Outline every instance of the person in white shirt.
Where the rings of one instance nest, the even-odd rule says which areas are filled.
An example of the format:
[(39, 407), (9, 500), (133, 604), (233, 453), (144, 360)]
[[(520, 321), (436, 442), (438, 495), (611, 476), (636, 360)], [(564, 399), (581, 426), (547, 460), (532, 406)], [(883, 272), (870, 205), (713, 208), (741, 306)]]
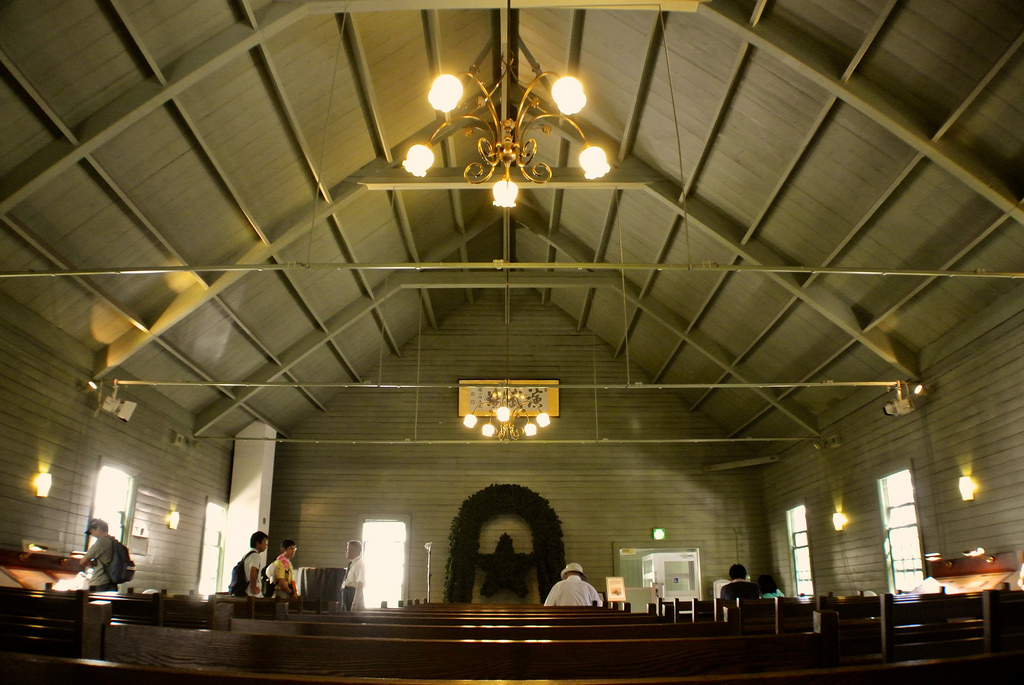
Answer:
[(570, 563), (562, 570), (561, 575), (562, 580), (553, 586), (546, 599), (545, 606), (602, 606), (602, 601), (596, 589), (586, 581), (587, 577), (579, 563)]
[(250, 579), (245, 591), (247, 596), (262, 597), (259, 574), (263, 566), (262, 562), (263, 554), (268, 549), (269, 538), (267, 534), (262, 531), (258, 531), (251, 536), (250, 540), (251, 548), (244, 559), (243, 566), (244, 577)]
[(342, 585), (343, 591), (344, 610), (353, 611), (365, 608), (363, 594), (365, 582), (365, 570), (361, 556), (362, 548), (361, 542), (352, 539), (347, 545), (346, 555), (350, 562)]

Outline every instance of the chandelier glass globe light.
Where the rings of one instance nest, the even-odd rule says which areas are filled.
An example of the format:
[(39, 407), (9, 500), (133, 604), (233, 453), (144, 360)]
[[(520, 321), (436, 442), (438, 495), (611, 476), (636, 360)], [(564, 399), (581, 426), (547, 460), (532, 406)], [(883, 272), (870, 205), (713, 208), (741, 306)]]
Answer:
[(559, 77), (551, 87), (551, 96), (559, 112), (548, 111), (535, 93), (548, 78), (556, 76), (551, 72), (539, 73), (525, 89), (514, 112), (497, 100), (499, 92), (510, 93), (518, 86), (512, 78), (509, 58), (503, 61), (501, 73), (496, 83), (487, 86), (476, 76), (475, 69), (457, 76), (446, 74), (436, 78), (427, 99), (435, 109), (445, 113), (454, 112), (464, 100), (463, 80), (469, 80), (479, 93), (474, 109), (447, 119), (438, 126), (427, 143), (412, 145), (402, 166), (411, 174), (422, 177), (433, 164), (434, 156), (430, 146), (443, 134), (455, 128), (477, 129), (485, 134), (477, 141), (477, 151), (481, 159), (466, 166), (463, 174), (466, 181), (472, 184), (480, 184), (488, 181), (498, 169), (501, 176), (492, 188), (495, 206), (510, 208), (515, 206), (518, 188), (511, 178), (511, 167), (517, 167), (525, 179), (536, 184), (546, 183), (552, 176), (551, 167), (542, 162), (532, 162), (539, 146), (531, 134), (538, 128), (545, 133), (550, 133), (554, 124), (569, 129), (578, 135), (584, 146), (578, 160), (588, 180), (600, 178), (610, 171), (606, 155), (600, 147), (588, 145), (582, 129), (570, 118), (586, 105), (586, 97), (581, 83), (574, 77)]
[(495, 388), (486, 393), (483, 400), (463, 416), (463, 424), (468, 428), (475, 428), (478, 422), (478, 416), (484, 417), (485, 421), (481, 427), (481, 433), (486, 437), (494, 437), (502, 441), (516, 440), (524, 436), (535, 436), (539, 429), (550, 425), (550, 417), (543, 409), (540, 402), (527, 389), (511, 387), (504, 383), (501, 387)]

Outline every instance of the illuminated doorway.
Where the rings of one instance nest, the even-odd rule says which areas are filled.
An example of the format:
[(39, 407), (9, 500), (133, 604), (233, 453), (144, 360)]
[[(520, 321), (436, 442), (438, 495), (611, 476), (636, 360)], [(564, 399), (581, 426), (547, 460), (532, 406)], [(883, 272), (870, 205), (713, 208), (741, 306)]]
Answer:
[(407, 550), (407, 525), (405, 521), (390, 519), (365, 519), (362, 527), (363, 557), (366, 575), (366, 584), (364, 588), (364, 604), (366, 608), (380, 607), (382, 602), (387, 602), (387, 607), (397, 607), (399, 600), (403, 598)]

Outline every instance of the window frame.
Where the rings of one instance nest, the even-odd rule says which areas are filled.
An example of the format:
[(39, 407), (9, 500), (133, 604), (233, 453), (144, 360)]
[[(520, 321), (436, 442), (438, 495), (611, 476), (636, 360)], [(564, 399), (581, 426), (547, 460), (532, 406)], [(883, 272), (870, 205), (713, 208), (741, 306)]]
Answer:
[[(807, 507), (802, 503), (787, 510), (787, 528), (789, 535), (790, 560), (793, 570), (794, 587), (793, 591), (796, 596), (814, 597), (814, 577), (811, 559), (809, 534), (807, 520)], [(805, 580), (801, 580), (801, 572), (797, 554), (800, 549), (806, 550), (807, 566)], [(804, 525), (802, 529), (796, 530), (794, 523), (795, 513), (797, 509), (802, 509)], [(804, 545), (797, 544), (797, 537), (801, 533), (804, 537)], [(800, 590), (805, 583), (810, 586), (808, 592)]]
[[(879, 499), (883, 529), (883, 548), (886, 564), (886, 569), (890, 592), (910, 592), (924, 581), (925, 571), (920, 519), (917, 507), (917, 495), (912, 471), (909, 467), (891, 473), (878, 479)], [(910, 490), (910, 501), (890, 502), (890, 480), (904, 473), (908, 475)], [(893, 512), (901, 511), (897, 516), (905, 516), (908, 511), (912, 514), (912, 522), (892, 525)], [(907, 545), (907, 540), (896, 540), (894, 545), (894, 537), (909, 537), (903, 534), (912, 530), (914, 534), (916, 545)], [(894, 548), (904, 551), (898, 557), (893, 554)], [(916, 554), (906, 554), (908, 547), (913, 547)], [(915, 582), (912, 587), (908, 581), (911, 577)]]
[[(101, 473), (106, 467), (120, 472), (129, 478), (129, 487), (121, 522), (121, 537), (115, 538), (125, 546), (130, 546), (131, 538), (134, 533), (134, 518), (138, 495), (138, 471), (127, 467), (120, 463), (103, 459), (97, 469), (91, 492), (91, 499), (89, 521), (95, 518), (100, 518), (97, 505), (99, 484)], [(90, 535), (85, 533), (85, 549), (90, 548)], [(107, 521), (109, 526), (113, 522)]]
[[(218, 558), (216, 562), (216, 577), (212, 594), (220, 591), (225, 580), (224, 563), (226, 551), (227, 533), (227, 505), (207, 496), (203, 511), (203, 521), (202, 534), (200, 538), (200, 546), (199, 563), (197, 571), (196, 591), (200, 593), (200, 588), (203, 582), (203, 573), (205, 558), (208, 547), (218, 549)], [(218, 545), (208, 545), (206, 541), (209, 521), (209, 508), (211, 504), (221, 508), (223, 513)]]

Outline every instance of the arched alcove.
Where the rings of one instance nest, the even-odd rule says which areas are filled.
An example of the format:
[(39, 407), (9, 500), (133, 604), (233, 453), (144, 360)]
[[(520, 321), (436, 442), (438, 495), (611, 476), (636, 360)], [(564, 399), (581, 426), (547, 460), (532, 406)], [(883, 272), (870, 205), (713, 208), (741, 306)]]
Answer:
[(491, 550), (480, 553), (479, 542), (481, 528), (489, 519), (504, 514), (514, 514), (525, 520), (529, 526), (533, 544), (532, 560), (536, 573), (540, 597), (546, 597), (553, 584), (559, 580), (559, 574), (565, 563), (564, 547), (560, 520), (546, 499), (526, 487), (512, 484), (494, 484), (479, 491), (465, 500), (453, 522), (449, 538), (449, 553), (446, 568), (444, 602), (471, 602), (478, 563), (482, 554), (489, 554)]

